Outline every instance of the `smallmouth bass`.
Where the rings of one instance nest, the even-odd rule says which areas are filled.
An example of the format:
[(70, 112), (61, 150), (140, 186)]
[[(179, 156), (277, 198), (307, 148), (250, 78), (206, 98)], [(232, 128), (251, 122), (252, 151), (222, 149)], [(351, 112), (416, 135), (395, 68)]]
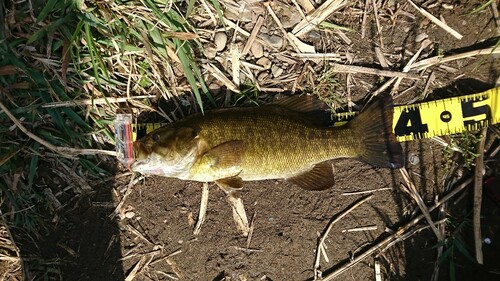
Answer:
[(143, 173), (203, 182), (215, 182), (220, 185), (235, 188), (241, 188), (244, 181), (248, 181), (284, 178), (307, 190), (322, 190), (330, 187), (334, 184), (333, 169), (326, 161), (337, 158), (354, 158), (378, 167), (401, 168), (404, 164), (403, 152), (392, 131), (393, 107), (391, 98), (378, 99), (368, 106), (355, 119), (340, 127), (331, 127), (317, 114), (320, 103), (306, 96), (294, 96), (273, 104), (257, 107), (229, 108), (210, 111), (204, 115), (198, 114), (157, 129), (134, 143), (135, 161), (132, 165), (132, 171)]

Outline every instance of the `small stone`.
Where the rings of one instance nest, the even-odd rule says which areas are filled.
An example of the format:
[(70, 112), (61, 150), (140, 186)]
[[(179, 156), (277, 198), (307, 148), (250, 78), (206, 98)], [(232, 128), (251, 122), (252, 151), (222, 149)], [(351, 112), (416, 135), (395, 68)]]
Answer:
[(208, 88), (210, 93), (214, 94), (218, 94), (221, 90), (221, 86), (216, 83), (212, 83), (210, 84), (209, 84)]
[(443, 3), (442, 6), (443, 8), (448, 10), (452, 10), (454, 9), (454, 5), (446, 3)]
[(259, 59), (256, 62), (256, 64), (261, 66), (265, 69), (269, 69), (271, 66), (271, 62), (267, 57), (263, 57)]
[(223, 32), (217, 32), (215, 35), (214, 40), (215, 46), (216, 44), (216, 49), (218, 52), (222, 51), (226, 47), (227, 41), (227, 35)]
[(256, 41), (254, 41), (251, 47), (251, 52), (255, 58), (261, 58), (264, 54), (264, 50), (262, 44)]
[(281, 36), (274, 35), (262, 34), (260, 37), (270, 45), (273, 47), (277, 49), (281, 49), (283, 46), (283, 38), (279, 37)]
[(269, 74), (265, 71), (261, 72), (257, 77), (257, 80), (261, 82), (267, 79), (268, 75)]
[(408, 160), (411, 165), (415, 165), (419, 164), (420, 160), (417, 154), (413, 153), (411, 153), (408, 158)]
[(125, 216), (128, 220), (129, 219), (133, 218), (135, 215), (135, 213), (131, 211), (127, 212), (126, 211)]
[(205, 47), (203, 51), (205, 55), (208, 59), (214, 59), (216, 57), (216, 53), (217, 51), (214, 47), (208, 46), (209, 47)]
[(282, 74), (284, 70), (281, 68), (275, 65), (272, 65), (271, 70), (272, 73), (275, 78), (279, 77)]

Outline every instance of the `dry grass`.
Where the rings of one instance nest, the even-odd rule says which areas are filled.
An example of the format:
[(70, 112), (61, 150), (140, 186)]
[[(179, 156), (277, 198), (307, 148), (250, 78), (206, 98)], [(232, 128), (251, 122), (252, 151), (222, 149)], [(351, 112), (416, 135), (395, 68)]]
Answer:
[[(176, 120), (186, 115), (215, 106), (269, 101), (274, 94), (288, 91), (314, 93), (334, 107), (344, 106), (357, 107), (354, 101), (370, 98), (388, 90), (401, 101), (418, 101), (420, 89), (427, 93), (469, 73), (455, 73), (467, 64), (487, 65), (486, 59), (498, 54), (498, 46), (479, 47), (466, 45), (468, 51), (442, 49), (443, 42), (437, 36), (405, 45), (402, 40), (395, 44), (390, 40), (426, 25), (437, 26), (461, 41), (471, 42), (470, 34), (455, 31), (464, 28), (455, 22), (446, 23), (437, 17), (440, 8), (427, 1), (420, 3), (409, 1), (324, 1), (318, 6), (308, 0), (293, 1), (287, 5), (277, 1), (193, 1), (179, 2), (146, 0), (140, 1), (47, 1), (43, 4), (24, 0), (0, 4), (0, 20), (4, 26), (0, 31), (0, 103), (3, 126), (0, 130), (0, 191), (1, 209), (7, 224), (37, 238), (47, 225), (53, 226), (83, 198), (95, 192), (94, 185), (102, 183), (104, 177), (111, 177), (105, 169), (114, 165), (114, 159), (103, 155), (113, 155), (114, 144), (112, 122), (116, 113), (129, 112), (138, 115), (155, 114), (164, 120)], [(176, 269), (168, 255), (149, 242), (150, 252), (132, 252), (123, 259), (135, 259), (135, 264), (127, 277), (130, 281), (141, 274), (148, 274), (148, 266), (161, 261)], [(9, 277), (20, 273), (19, 251), (8, 244), (10, 235), (5, 236), (5, 226), (2, 230), (2, 262), (7, 263)], [(355, 261), (361, 261), (413, 230), (424, 217), (419, 215)], [(123, 193), (117, 192), (118, 202), (112, 217), (125, 215), (125, 202), (136, 180), (132, 178)], [(411, 192), (438, 238), (441, 234), (434, 225), (430, 214), (439, 204), (426, 207), (417, 190)], [(53, 172), (61, 182), (54, 187), (45, 183), (41, 172), (45, 166), (53, 168)], [(445, 194), (440, 194), (440, 205), (466, 186), (461, 185)], [(214, 37), (216, 32), (223, 32), (227, 37), (225, 46), (217, 46)], [(491, 1), (493, 22), (500, 22), (495, 1)], [(173, 279), (182, 277), (182, 271), (161, 273)], [(356, 263), (352, 262), (325, 279), (335, 276)], [(157, 107), (158, 102), (168, 100), (170, 108)], [(263, 92), (246, 91), (243, 85), (249, 85)], [(263, 47), (263, 54), (257, 56), (256, 43)], [(491, 13), (486, 7), (476, 13)], [(48, 276), (35, 271), (36, 276)], [(49, 215), (47, 220), (40, 214)]]

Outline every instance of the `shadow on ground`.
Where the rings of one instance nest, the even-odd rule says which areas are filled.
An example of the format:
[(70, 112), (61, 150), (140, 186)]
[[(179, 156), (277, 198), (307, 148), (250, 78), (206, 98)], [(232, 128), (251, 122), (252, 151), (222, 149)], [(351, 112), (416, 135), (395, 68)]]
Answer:
[(84, 179), (71, 172), (63, 172), (56, 170), (52, 170), (53, 164), (41, 163), (38, 172), (38, 177), (33, 187), (36, 192), (42, 195), (37, 207), (46, 212), (39, 212), (40, 218), (34, 218), (38, 224), (39, 235), (35, 236), (20, 228), (12, 228), (14, 239), (20, 249), (23, 262), (25, 280), (125, 280), (121, 259), (121, 249), (119, 229), (116, 219), (109, 217), (116, 205), (112, 197), (112, 192), (114, 184), (112, 180), (95, 184), (91, 182), (92, 188), (77, 179)]

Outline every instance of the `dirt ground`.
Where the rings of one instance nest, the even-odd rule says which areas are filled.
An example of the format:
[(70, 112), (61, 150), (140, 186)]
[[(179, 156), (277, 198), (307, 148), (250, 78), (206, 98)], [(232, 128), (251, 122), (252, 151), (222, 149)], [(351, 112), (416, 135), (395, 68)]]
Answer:
[[(246, 183), (242, 194), (247, 213), (254, 223), (253, 235), (249, 241), (237, 232), (225, 194), (211, 184), (207, 218), (198, 236), (191, 234), (199, 211), (202, 184), (159, 177), (142, 177), (137, 175), (131, 185), (131, 175), (121, 167), (111, 168), (116, 175), (92, 186), (94, 191), (73, 201), (74, 195), (64, 193), (63, 179), (49, 171), (39, 171), (40, 194), (48, 187), (53, 194), (63, 194), (58, 200), (65, 202), (64, 210), (56, 215), (48, 208), (45, 229), (39, 237), (31, 237), (21, 230), (14, 231), (14, 237), (21, 251), (25, 265), (39, 273), (44, 272), (48, 280), (306, 280), (312, 280), (318, 235), (324, 231), (332, 218), (368, 194), (345, 194), (352, 192), (373, 191), (373, 198), (336, 223), (326, 241), (326, 251), (329, 261), (322, 259), (321, 268), (325, 275), (344, 264), (406, 222), (417, 208), (412, 201), (401, 189), (402, 178), (398, 170), (378, 169), (354, 160), (338, 159), (332, 162), (336, 169), (336, 184), (334, 188), (319, 192), (305, 191), (282, 180), (274, 180)], [(435, 26), (402, 1), (397, 5), (392, 1), (372, 1), (385, 3), (385, 8), (379, 10), (384, 54), (391, 63), (390, 69), (401, 69), (421, 45), (414, 40), (423, 33), (434, 45), (426, 50), (428, 57), (444, 52), (456, 53), (492, 45), (487, 39), (495, 38), (495, 24), (489, 9), (474, 15), (468, 14), (485, 1), (414, 1), (435, 15), (442, 15), (448, 24), (464, 35), (463, 40), (456, 40), (450, 34)], [(447, 64), (448, 68), (436, 67), (433, 71), (435, 77), (425, 94), (426, 79), (414, 84), (404, 80), (395, 99), (396, 104), (468, 94), (492, 88), (500, 75), (500, 62), (490, 56), (465, 59)], [(375, 280), (375, 261), (380, 262), (383, 280), (430, 280), (436, 259), (436, 238), (430, 230), (426, 229), (397, 244), (375, 258), (371, 256), (341, 275), (337, 280)], [(354, 29), (348, 35), (353, 43), (345, 44), (339, 36), (329, 31), (319, 31), (304, 40), (316, 46), (318, 52), (338, 52), (352, 54), (354, 64), (378, 68), (380, 64), (374, 49), (380, 43), (373, 10), (367, 14), (367, 36), (363, 39), (360, 34), (364, 1), (358, 1), (345, 12), (336, 12), (330, 18), (334, 23)], [(420, 162), (413, 165), (407, 161), (406, 166), (421, 195), (429, 206), (443, 192), (444, 166), (443, 146), (432, 140), (419, 140), (402, 143), (407, 157), (418, 156)], [(500, 269), (495, 262), (499, 252), (499, 207), (485, 194), (484, 233), (494, 242), (485, 246), (486, 266), (477, 266), (460, 256), (455, 259), (458, 280), (470, 280), (466, 273), (473, 274), (477, 280), (498, 280)], [(349, 88), (349, 98), (360, 107), (364, 104), (366, 95), (380, 84), (377, 76), (354, 74), (349, 78), (342, 74), (337, 76), (341, 83), (337, 89), (345, 100)], [(291, 90), (295, 80), (278, 80), (271, 76), (261, 85)], [(302, 62), (288, 69), (278, 57), (268, 57), (286, 71), (299, 73), (305, 66)], [(460, 208), (470, 205), (471, 195), (469, 191), (454, 209), (450, 216), (459, 218)], [(265, 24), (269, 32), (280, 33), (269, 15)], [(449, 268), (443, 264), (439, 280), (449, 280)], [(61, 270), (47, 272), (50, 264), (57, 264)], [(373, 227), (363, 231), (346, 231), (360, 227)], [(473, 254), (472, 240), (467, 242), (467, 249)], [(120, 212), (115, 216), (110, 216), (118, 205)], [(323, 66), (310, 64), (319, 72)], [(114, 166), (113, 161), (103, 166)], [(394, 17), (396, 11), (405, 11)]]

